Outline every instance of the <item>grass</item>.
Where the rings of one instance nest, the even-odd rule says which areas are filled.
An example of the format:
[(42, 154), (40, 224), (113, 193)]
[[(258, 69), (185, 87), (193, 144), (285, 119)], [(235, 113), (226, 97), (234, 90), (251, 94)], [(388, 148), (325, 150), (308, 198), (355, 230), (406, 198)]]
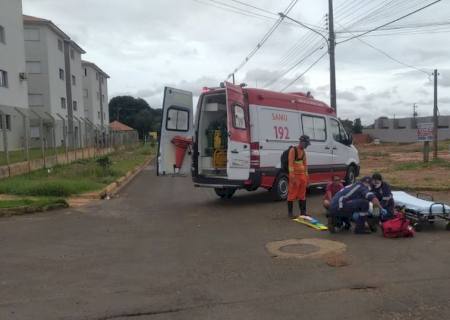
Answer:
[(406, 162), (398, 164), (393, 167), (393, 170), (400, 170), (398, 171), (407, 170), (418, 170), (431, 168), (436, 167), (450, 168), (450, 161), (447, 161), (443, 159), (434, 159), (428, 162), (416, 161), (410, 162)]
[(49, 208), (57, 206), (59, 207), (63, 207), (67, 206), (67, 202), (61, 198), (55, 198), (43, 197), (41, 198), (30, 198), (20, 199), (4, 200), (0, 200), (0, 209), (9, 209), (23, 207), (32, 208), (38, 210), (45, 210)]
[(128, 171), (141, 164), (155, 151), (148, 146), (140, 146), (131, 150), (124, 150), (113, 153), (109, 155), (113, 165), (106, 169), (99, 166), (94, 159), (79, 160), (68, 165), (56, 166), (50, 169), (39, 170), (23, 175), (0, 180), (0, 194), (7, 194), (23, 196), (52, 197), (67, 197), (87, 192), (95, 191), (101, 189), (121, 176), (125, 175)]

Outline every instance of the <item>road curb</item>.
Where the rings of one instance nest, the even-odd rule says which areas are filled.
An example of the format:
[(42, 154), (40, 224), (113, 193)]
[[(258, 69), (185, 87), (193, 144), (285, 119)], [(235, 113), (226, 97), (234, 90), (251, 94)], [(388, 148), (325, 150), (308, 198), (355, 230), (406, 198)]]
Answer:
[(69, 206), (67, 202), (65, 203), (57, 203), (46, 206), (41, 208), (37, 208), (30, 206), (26, 206), (10, 208), (4, 208), (0, 209), (0, 217), (9, 217), (13, 216), (31, 214), (39, 212), (45, 212), (58, 209), (68, 208)]

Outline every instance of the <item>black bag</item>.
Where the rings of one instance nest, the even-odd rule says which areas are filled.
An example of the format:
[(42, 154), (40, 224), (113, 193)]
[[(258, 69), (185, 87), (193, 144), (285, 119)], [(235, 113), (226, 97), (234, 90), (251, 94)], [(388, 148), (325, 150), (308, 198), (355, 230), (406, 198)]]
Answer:
[(283, 172), (288, 173), (289, 171), (289, 153), (292, 147), (295, 151), (295, 159), (298, 160), (298, 151), (296, 147), (290, 146), (288, 149), (283, 152), (280, 159), (281, 161), (281, 168)]

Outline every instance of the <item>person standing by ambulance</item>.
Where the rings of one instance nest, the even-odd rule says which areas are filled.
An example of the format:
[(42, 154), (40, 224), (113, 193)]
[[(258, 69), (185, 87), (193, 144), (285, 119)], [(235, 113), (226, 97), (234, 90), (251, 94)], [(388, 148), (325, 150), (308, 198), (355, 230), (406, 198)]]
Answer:
[(297, 200), (299, 203), (300, 215), (307, 215), (306, 210), (306, 190), (308, 182), (308, 172), (306, 154), (305, 150), (310, 144), (310, 138), (306, 135), (302, 135), (299, 140), (299, 146), (290, 148), (288, 158), (288, 170), (289, 172), (288, 177), (289, 181), (288, 188), (288, 216), (294, 219), (298, 217), (293, 214), (293, 202)]

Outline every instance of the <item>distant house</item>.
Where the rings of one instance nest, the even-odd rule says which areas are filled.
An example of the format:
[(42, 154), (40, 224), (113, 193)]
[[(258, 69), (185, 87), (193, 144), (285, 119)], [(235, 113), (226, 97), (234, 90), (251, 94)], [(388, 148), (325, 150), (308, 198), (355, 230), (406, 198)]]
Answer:
[(134, 131), (136, 130), (132, 128), (116, 120), (116, 121), (111, 122), (109, 125), (111, 131), (121, 132)]
[[(394, 118), (380, 117), (371, 125), (363, 129), (363, 133), (368, 134), (373, 138), (385, 142), (393, 142), (404, 143), (417, 141), (417, 124), (422, 123), (433, 123), (433, 117), (424, 117)], [(450, 116), (439, 116), (438, 137), (439, 140), (445, 140), (450, 139)]]

